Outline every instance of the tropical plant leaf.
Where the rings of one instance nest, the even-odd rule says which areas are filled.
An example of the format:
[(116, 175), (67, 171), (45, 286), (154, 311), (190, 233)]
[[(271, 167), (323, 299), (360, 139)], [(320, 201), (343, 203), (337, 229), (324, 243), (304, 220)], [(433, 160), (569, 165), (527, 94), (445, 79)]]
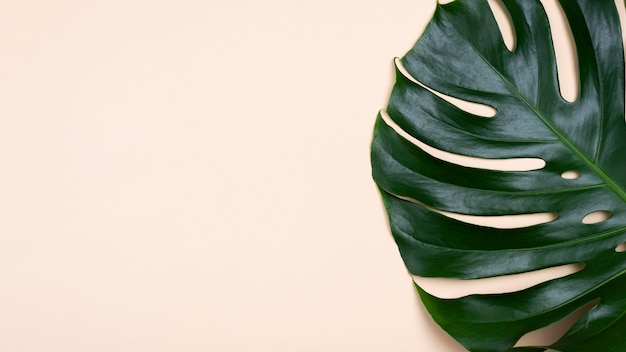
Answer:
[[(378, 115), (371, 150), (372, 169), (388, 214), (391, 230), (409, 272), (417, 276), (468, 279), (485, 278), (526, 272), (568, 264), (584, 263), (584, 270), (519, 291), (503, 294), (474, 294), (455, 299), (439, 299), (416, 286), (421, 299), (437, 323), (470, 351), (542, 351), (547, 348), (562, 351), (626, 351), (626, 254), (615, 249), (626, 240), (626, 139), (626, 126), (624, 118), (624, 54), (618, 13), (613, 0), (560, 0), (575, 41), (579, 72), (579, 96), (575, 102), (565, 101), (560, 94), (555, 57), (548, 19), (539, 0), (504, 0), (516, 37), (516, 46), (511, 52), (506, 48), (487, 0), (460, 0), (438, 7), (424, 34), (400, 61), (410, 76), (431, 89), (456, 98), (493, 107), (498, 113), (490, 119), (460, 109), (397, 71), (397, 78), (386, 112), (396, 126), (395, 130)], [(398, 133), (398, 127), (413, 137), (437, 149), (456, 154), (487, 159), (539, 158), (545, 161), (545, 167), (529, 171), (504, 171), (462, 166), (434, 157)], [(520, 336), (560, 320), (591, 302), (598, 302), (553, 346), (513, 347)], [(559, 217), (550, 222), (519, 228), (505, 229), (469, 224), (444, 215), (440, 211), (481, 216), (556, 213)], [(593, 225), (581, 221), (587, 214), (607, 210), (612, 217)], [(573, 170), (580, 176), (569, 180), (560, 175)]]

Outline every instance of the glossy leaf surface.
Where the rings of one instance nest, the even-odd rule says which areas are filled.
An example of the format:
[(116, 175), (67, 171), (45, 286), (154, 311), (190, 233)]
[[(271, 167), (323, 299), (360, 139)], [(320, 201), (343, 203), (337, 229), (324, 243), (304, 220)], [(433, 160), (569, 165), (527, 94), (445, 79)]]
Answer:
[[(437, 323), (470, 351), (542, 351), (548, 347), (558, 351), (626, 351), (626, 254), (615, 249), (626, 240), (626, 125), (624, 121), (624, 54), (618, 13), (613, 0), (560, 0), (576, 45), (580, 84), (578, 98), (572, 104), (561, 97), (549, 21), (539, 0), (503, 0), (515, 30), (516, 44), (513, 51), (507, 50), (487, 0), (458, 0), (438, 7), (424, 34), (400, 62), (409, 74), (398, 73), (386, 113), (397, 127), (423, 143), (445, 152), (484, 159), (541, 158), (546, 166), (532, 171), (504, 171), (462, 166), (432, 156), (386, 123), (381, 115), (377, 118), (371, 152), (373, 175), (385, 202), (392, 233), (408, 270), (416, 276), (464, 279), (476, 279), (528, 272), (568, 264), (583, 263), (585, 268), (573, 274), (545, 282), (520, 291), (504, 294), (474, 294), (455, 299), (440, 299), (417, 287), (421, 299)], [(522, 335), (558, 321), (596, 299), (598, 303), (552, 346), (512, 348)], [(556, 213), (554, 221), (519, 228), (505, 229), (469, 224), (444, 215), (439, 211), (480, 216), (494, 216), (543, 213)], [(491, 106), (497, 111), (493, 118), (474, 115), (446, 101), (429, 89), (463, 100)], [(612, 216), (593, 225), (581, 222), (586, 215), (597, 211), (607, 211)], [(574, 178), (565, 178), (560, 175), (574, 171)]]

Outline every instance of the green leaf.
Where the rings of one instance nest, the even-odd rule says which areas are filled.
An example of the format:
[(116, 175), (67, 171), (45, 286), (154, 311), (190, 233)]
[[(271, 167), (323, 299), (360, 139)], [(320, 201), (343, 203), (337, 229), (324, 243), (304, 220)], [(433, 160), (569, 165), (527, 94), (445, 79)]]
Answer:
[[(548, 19), (539, 0), (504, 0), (517, 39), (514, 51), (507, 50), (487, 0), (459, 0), (438, 7), (424, 34), (401, 61), (408, 74), (428, 88), (456, 98), (493, 107), (498, 113), (492, 118), (474, 115), (444, 100), (397, 70), (397, 78), (386, 112), (396, 126), (395, 130), (378, 115), (371, 150), (372, 171), (388, 213), (391, 230), (407, 269), (416, 276), (464, 279), (476, 279), (521, 273), (568, 264), (584, 263), (584, 270), (519, 291), (503, 294), (474, 294), (455, 299), (437, 298), (416, 285), (421, 299), (437, 323), (470, 351), (541, 351), (547, 348), (565, 352), (590, 351), (626, 351), (626, 254), (615, 249), (626, 240), (626, 126), (624, 118), (624, 55), (618, 13), (613, 0), (560, 0), (575, 41), (580, 80), (578, 100), (568, 103), (560, 94), (555, 57)], [(400, 134), (398, 128), (420, 141), (442, 151), (484, 159), (539, 158), (545, 161), (545, 167), (529, 171), (502, 171), (463, 166), (436, 158)], [(598, 298), (598, 302), (555, 345), (513, 348), (520, 336), (558, 321)], [(520, 228), (506, 229), (468, 224), (445, 215), (440, 211), (481, 216), (557, 213), (555, 221)], [(581, 219), (595, 211), (609, 211), (612, 217), (595, 224), (584, 224)], [(561, 174), (575, 170), (581, 177), (566, 180)]]

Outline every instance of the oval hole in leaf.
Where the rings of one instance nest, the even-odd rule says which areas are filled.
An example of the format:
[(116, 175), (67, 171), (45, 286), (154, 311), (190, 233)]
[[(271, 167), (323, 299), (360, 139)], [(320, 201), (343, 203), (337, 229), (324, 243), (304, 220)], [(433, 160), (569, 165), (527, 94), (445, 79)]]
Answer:
[(566, 317), (555, 323), (537, 330), (530, 332), (521, 337), (516, 344), (515, 347), (532, 346), (545, 346), (553, 344), (558, 340), (583, 316), (594, 307), (598, 305), (601, 300), (600, 298), (596, 298), (578, 309)]
[(541, 169), (547, 164), (543, 159), (537, 158), (521, 158), (499, 159), (487, 159), (460, 155), (437, 149), (419, 140), (400, 128), (390, 117), (385, 110), (381, 110), (381, 116), (387, 125), (394, 129), (397, 133), (429, 154), (434, 157), (454, 164), (470, 167), (493, 170), (508, 171), (529, 171)]
[(462, 110), (475, 115), (488, 118), (494, 117), (497, 113), (496, 109), (490, 106), (474, 102), (464, 100), (441, 93), (432, 89), (420, 82), (409, 73), (404, 66), (399, 58), (395, 58), (395, 64), (399, 71), (408, 79), (424, 88), (430, 92), (445, 100), (451, 104)]
[(516, 44), (516, 38), (511, 18), (509, 13), (502, 3), (502, 0), (488, 0), (489, 5), (493, 13), (501, 33), (504, 42), (508, 50), (512, 52), (515, 48)]
[(609, 211), (603, 210), (605, 211), (598, 211), (592, 212), (588, 214), (582, 219), (582, 223), (587, 224), (594, 224), (599, 223), (605, 221), (611, 217), (613, 214)]
[(620, 253), (625, 252), (626, 252), (626, 242), (621, 244), (615, 248), (615, 251)]
[(579, 84), (578, 65), (575, 42), (570, 27), (563, 10), (557, 0), (540, 0), (546, 11), (550, 25), (550, 30), (553, 38), (560, 38), (554, 42), (554, 46), (557, 66), (559, 87), (561, 95), (565, 101), (573, 102), (577, 100), (579, 93)]
[(534, 286), (541, 283), (571, 275), (585, 268), (583, 263), (575, 263), (517, 274), (507, 275), (496, 277), (468, 280), (453, 279), (447, 278), (429, 278), (413, 276), (415, 283), (430, 294), (443, 299), (450, 299), (463, 297), (472, 294), (497, 294), (514, 292), (523, 290)]
[(581, 173), (577, 171), (565, 171), (561, 176), (562, 178), (570, 180), (578, 179), (581, 175)]

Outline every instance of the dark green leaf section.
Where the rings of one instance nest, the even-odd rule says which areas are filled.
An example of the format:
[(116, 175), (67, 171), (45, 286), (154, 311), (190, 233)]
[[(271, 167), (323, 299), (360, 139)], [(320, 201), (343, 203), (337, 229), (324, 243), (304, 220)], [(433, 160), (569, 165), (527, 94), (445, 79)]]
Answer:
[[(544, 224), (523, 229), (502, 230), (471, 225), (452, 219), (413, 203), (396, 198), (383, 191), (382, 194), (389, 217), (392, 231), (406, 265), (410, 272), (418, 276), (472, 279), (512, 274), (573, 263), (586, 263), (587, 267), (582, 271), (588, 273), (594, 260), (604, 262), (609, 257), (614, 257), (618, 260), (624, 260), (624, 254), (615, 252), (614, 248), (626, 240), (626, 229), (623, 225), (602, 231), (600, 230), (571, 239), (558, 242), (542, 238), (542, 234), (551, 228), (551, 224)], [(600, 251), (604, 256), (597, 258)], [(587, 226), (603, 226), (599, 224)]]
[[(371, 150), (372, 170), (388, 213), (391, 230), (409, 272), (418, 276), (475, 279), (532, 271), (567, 264), (584, 263), (584, 270), (513, 293), (468, 296), (457, 299), (440, 299), (416, 287), (422, 300), (437, 323), (471, 351), (542, 351), (548, 348), (566, 352), (591, 351), (626, 351), (626, 342), (622, 335), (626, 328), (626, 253), (615, 252), (615, 248), (626, 241), (626, 161), (622, 160), (626, 144), (626, 125), (624, 121), (624, 58), (618, 13), (612, 0), (561, 0), (561, 5), (572, 30), (578, 58), (580, 82), (579, 98), (571, 104), (560, 96), (555, 57), (548, 19), (539, 0), (503, 0), (516, 32), (516, 48), (508, 51), (486, 0), (460, 0), (438, 7), (423, 36), (400, 61), (411, 77), (405, 77), (399, 70), (386, 112), (392, 121), (409, 135), (437, 149), (461, 155), (491, 159), (516, 158), (542, 158), (547, 165), (539, 170), (517, 172), (480, 169), (457, 165), (432, 156), (403, 137), (378, 115)], [(468, 224), (443, 215), (437, 211), (486, 216), (556, 213), (557, 220), (524, 228), (500, 229)], [(599, 303), (592, 308), (553, 346), (512, 347), (522, 335), (554, 323), (599, 298)], [(491, 106), (498, 111), (492, 119), (466, 112), (412, 81), (412, 77), (432, 89), (457, 98)], [(613, 213), (608, 220), (592, 225), (581, 223), (586, 214), (603, 210)], [(570, 181), (560, 176), (565, 171), (578, 171), (581, 177)]]

